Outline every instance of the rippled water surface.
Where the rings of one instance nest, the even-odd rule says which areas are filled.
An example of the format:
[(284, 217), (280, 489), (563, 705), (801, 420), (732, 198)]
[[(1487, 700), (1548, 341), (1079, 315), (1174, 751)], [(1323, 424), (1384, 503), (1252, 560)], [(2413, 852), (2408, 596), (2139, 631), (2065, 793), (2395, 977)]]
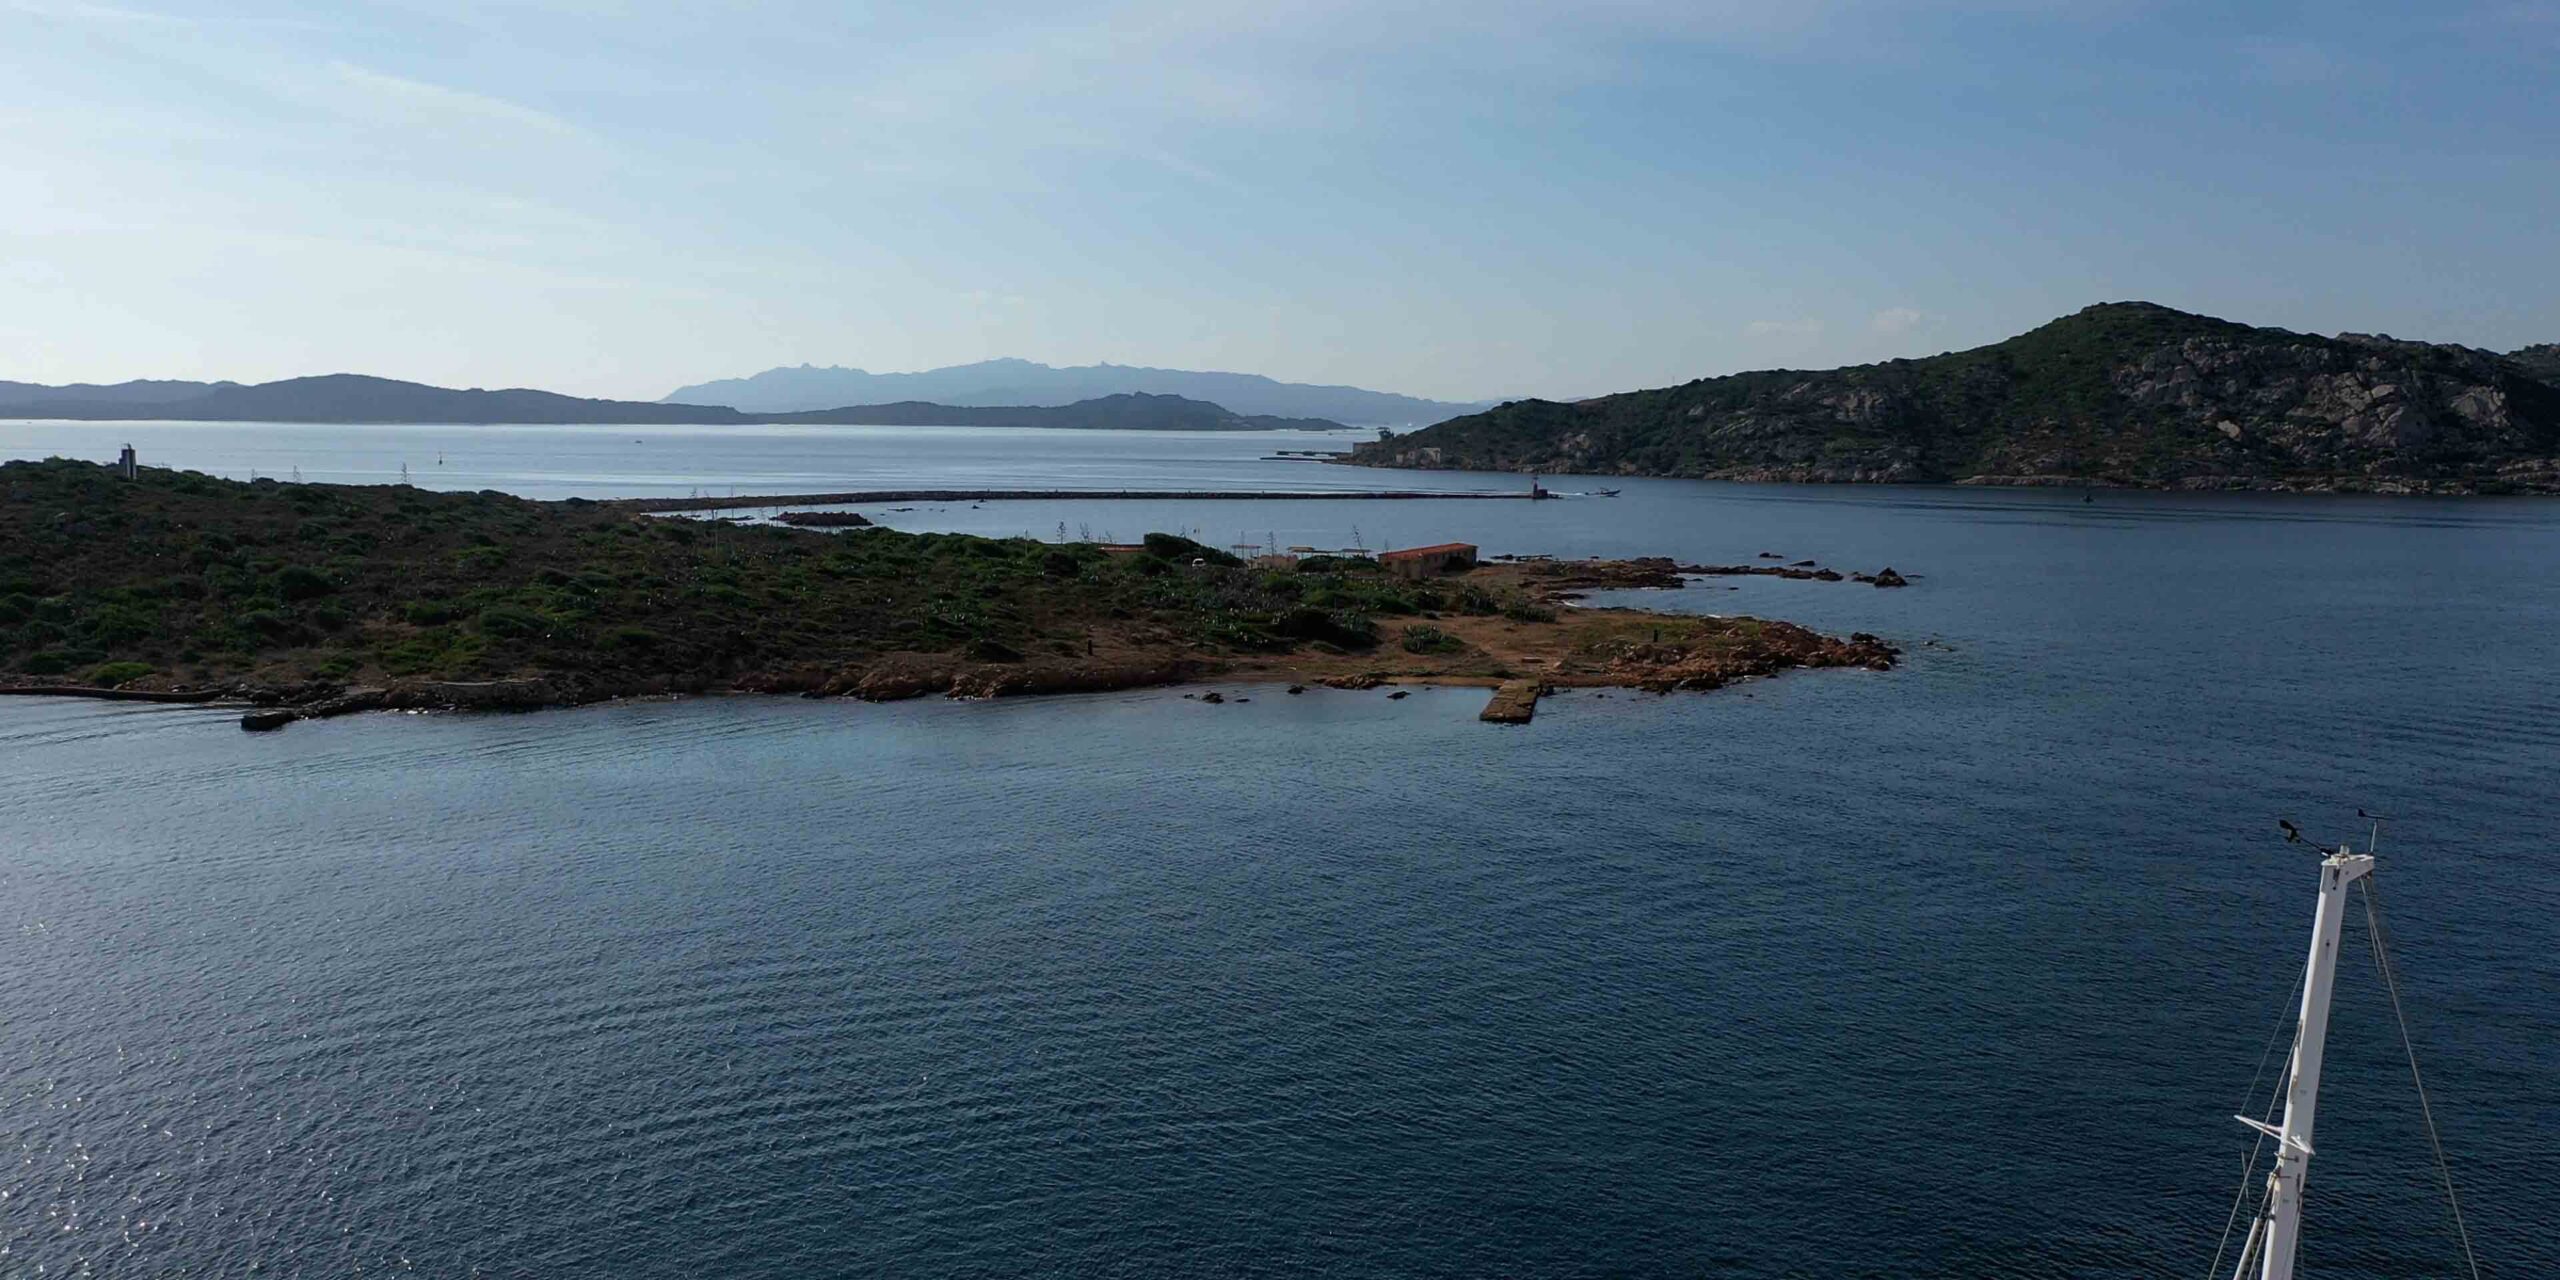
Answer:
[[(907, 525), (1009, 532), (1088, 522), (1326, 541), (1473, 537), (1492, 549), (1747, 559), (1761, 549), (1916, 575), (1907, 591), (1758, 580), (1644, 597), (1656, 607), (1756, 612), (1905, 643), (1902, 670), (1793, 676), (1703, 696), (1564, 695), (1519, 731), (1478, 725), (1479, 692), (1279, 694), (1213, 707), (1162, 692), (974, 704), (707, 699), (508, 717), (355, 717), (253, 738), (215, 711), (0, 699), (0, 1135), (0, 1274), (565, 1276), (1078, 1275), (2145, 1277), (2202, 1275), (2236, 1188), (2248, 1086), (2302, 963), (2313, 858), (2272, 839), (2277, 815), (2334, 839), (2359, 805), (2389, 813), (2383, 880), (2418, 1045), (2488, 1274), (2560, 1272), (2560, 899), (2551, 847), (2560, 746), (2560, 507), (2540, 503), (1762, 488), (1633, 481), (1614, 503), (1019, 504), (896, 513)], [(2307, 1275), (2455, 1275), (2411, 1089), (2356, 921), (2342, 974), (2305, 1244)], [(1409, 483), (1412, 477), (1251, 462), (1270, 440), (1145, 438), (1110, 483)], [(880, 471), (849, 438), (807, 442), (809, 471), (919, 484), (1042, 466), (973, 436), (935, 464)], [(524, 436), (490, 471), (570, 477), (580, 463)]]

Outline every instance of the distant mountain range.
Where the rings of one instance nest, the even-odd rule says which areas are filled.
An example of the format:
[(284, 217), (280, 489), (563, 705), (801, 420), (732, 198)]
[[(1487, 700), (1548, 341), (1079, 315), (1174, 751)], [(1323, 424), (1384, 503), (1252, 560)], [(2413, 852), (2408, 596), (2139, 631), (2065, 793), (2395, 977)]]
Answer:
[(1261, 375), (1106, 365), (1056, 367), (1020, 359), (998, 359), (919, 372), (875, 374), (856, 368), (803, 366), (774, 368), (745, 378), (724, 379), (677, 388), (664, 401), (729, 406), (748, 412), (800, 411), (839, 405), (917, 400), (956, 406), (1055, 406), (1122, 393), (1172, 394), (1215, 403), (1241, 414), (1320, 418), (1362, 425), (1421, 425), (1486, 408), (1491, 402), (1444, 402), (1344, 386), (1285, 383)]
[(240, 384), (171, 380), (137, 380), (114, 384), (70, 384), (57, 386), (0, 380), (0, 405), (14, 406), (84, 404), (160, 404), (197, 397), (216, 389), (236, 387)]
[(1524, 400), (1356, 448), (1351, 460), (1365, 465), (1816, 482), (2095, 484), (2196, 489), (2275, 488), (2381, 491), (2560, 491), (2560, 346), (2529, 347), (2511, 354), (2350, 333), (2331, 338), (2241, 324), (2138, 302), (2097, 305), (1996, 345), (1936, 356), (1831, 370), (1750, 372), (1570, 403)]
[(1337, 430), (1345, 425), (1328, 419), (1236, 414), (1217, 404), (1170, 394), (1120, 393), (1057, 406), (958, 406), (912, 401), (796, 412), (743, 415), (755, 421), (879, 425), (1039, 427), (1077, 429), (1139, 429), (1209, 431), (1254, 430)]
[(717, 407), (589, 399), (530, 389), (460, 390), (354, 374), (333, 374), (255, 384), (152, 381), (58, 387), (0, 382), (0, 416), (120, 420), (145, 419), (285, 422), (527, 424), (621, 423), (644, 424), (745, 422), (734, 410)]
[(1213, 403), (1172, 395), (1123, 393), (1057, 406), (950, 406), (914, 401), (869, 405), (857, 404), (794, 412), (744, 412), (728, 406), (588, 399), (529, 389), (463, 390), (342, 373), (257, 384), (156, 381), (58, 386), (0, 381), (0, 418), (353, 423), (562, 424), (701, 424), (806, 423), (1184, 430), (1340, 429), (1332, 420), (1239, 414)]

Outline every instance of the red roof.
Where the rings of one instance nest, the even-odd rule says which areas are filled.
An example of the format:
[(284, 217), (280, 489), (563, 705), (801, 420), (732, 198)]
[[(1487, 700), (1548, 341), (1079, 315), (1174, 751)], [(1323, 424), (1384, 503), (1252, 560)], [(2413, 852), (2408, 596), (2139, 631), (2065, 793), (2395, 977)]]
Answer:
[(1385, 551), (1378, 558), (1383, 561), (1416, 558), (1462, 552), (1472, 554), (1477, 550), (1475, 544), (1453, 542), (1422, 547)]

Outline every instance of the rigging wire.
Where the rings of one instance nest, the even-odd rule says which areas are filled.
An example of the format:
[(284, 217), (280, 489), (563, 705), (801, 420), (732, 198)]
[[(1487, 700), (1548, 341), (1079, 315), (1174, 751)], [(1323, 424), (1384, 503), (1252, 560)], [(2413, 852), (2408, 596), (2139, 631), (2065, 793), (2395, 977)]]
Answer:
[(2480, 1272), (2465, 1225), (2448, 1162), (2420, 1072), (2409, 1028), (2403, 1009), (2395, 967), (2390, 960), (2372, 875), (2362, 879), (2370, 942), (2379, 974), (2383, 979), (2398, 1026), (2439, 1177), (2447, 1197), (2457, 1238), (2473, 1280), (2479, 1280)]
[[(2255, 1165), (2266, 1139), (2264, 1133), (2257, 1133), (2245, 1162), (2238, 1190), (2208, 1274), (2208, 1280), (2221, 1276), (2221, 1264), (2233, 1230), (2241, 1219), (2241, 1210), (2255, 1176)], [(2302, 986), (2307, 978), (2307, 970), (2297, 974), (2288, 997), (2282, 1006), (2249, 1086), (2244, 1092), (2242, 1107), (2246, 1111), (2288, 1022), (2287, 1013), (2298, 1011)], [(2261, 1117), (2271, 1120), (2285, 1081), (2281, 1076)], [(2263, 1214), (2263, 1190), (2259, 1212)]]

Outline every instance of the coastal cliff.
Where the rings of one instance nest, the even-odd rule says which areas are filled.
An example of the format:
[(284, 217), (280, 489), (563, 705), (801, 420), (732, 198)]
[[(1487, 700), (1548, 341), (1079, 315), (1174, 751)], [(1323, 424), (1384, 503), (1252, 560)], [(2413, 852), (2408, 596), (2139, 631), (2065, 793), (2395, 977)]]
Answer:
[(2533, 347), (2508, 356), (2470, 348), (2351, 334), (2332, 338), (2265, 329), (2133, 302), (2095, 306), (1999, 344), (1962, 352), (1819, 372), (1758, 371), (1570, 403), (1522, 401), (1358, 447), (1347, 461), (1360, 465), (1803, 482), (2081, 484), (2190, 489), (2281, 489), (2395, 492), (2560, 492), (2560, 387), (2549, 381), (2560, 351)]

